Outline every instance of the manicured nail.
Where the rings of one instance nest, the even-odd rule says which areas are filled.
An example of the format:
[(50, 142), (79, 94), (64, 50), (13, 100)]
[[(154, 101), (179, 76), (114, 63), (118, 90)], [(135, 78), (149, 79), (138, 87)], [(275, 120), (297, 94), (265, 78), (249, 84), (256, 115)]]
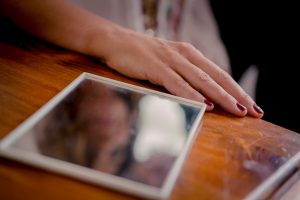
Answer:
[(254, 103), (253, 107), (256, 112), (260, 114), (263, 114), (264, 112), (260, 107), (255, 104)]
[(207, 106), (212, 107), (213, 105), (213, 103), (209, 101), (206, 99), (205, 98), (204, 102)]
[(246, 107), (245, 107), (239, 103), (237, 102), (236, 104), (239, 110), (243, 112), (246, 110)]

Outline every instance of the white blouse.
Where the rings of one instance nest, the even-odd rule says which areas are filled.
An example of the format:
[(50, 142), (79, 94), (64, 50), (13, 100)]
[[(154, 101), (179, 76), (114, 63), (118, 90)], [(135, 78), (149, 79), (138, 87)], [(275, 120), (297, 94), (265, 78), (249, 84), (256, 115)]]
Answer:
[[(72, 1), (89, 10), (124, 27), (143, 33), (150, 34), (154, 34), (155, 36), (171, 40), (188, 42), (192, 44), (206, 56), (226, 71), (230, 72), (227, 54), (219, 35), (217, 25), (210, 7), (208, 0), (161, 0), (157, 0), (158, 7), (156, 15), (156, 19), (157, 26), (154, 30), (148, 29), (146, 30), (144, 22), (145, 16), (143, 12), (143, 0), (72, 0)], [(174, 23), (170, 22), (170, 12), (178, 13), (178, 5), (177, 3), (183, 2), (183, 6), (179, 8), (180, 15), (176, 30), (174, 30)]]

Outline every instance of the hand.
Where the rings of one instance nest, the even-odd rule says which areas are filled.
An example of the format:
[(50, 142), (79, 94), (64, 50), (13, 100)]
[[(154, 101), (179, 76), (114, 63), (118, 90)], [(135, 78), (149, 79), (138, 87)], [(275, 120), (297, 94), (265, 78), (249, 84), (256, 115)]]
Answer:
[(66, 48), (103, 59), (112, 68), (127, 76), (138, 79), (147, 80), (164, 87), (172, 94), (202, 102), (207, 104), (207, 110), (212, 110), (214, 106), (213, 103), (220, 105), (223, 109), (237, 116), (245, 116), (247, 113), (254, 117), (263, 117), (263, 112), (255, 103), (231, 77), (215, 64), (208, 59), (200, 52), (192, 46), (186, 43), (181, 43), (150, 37), (121, 27), (111, 22), (81, 8), (67, 1), (55, 0), (48, 0), (40, 1), (36, 0), (20, 1), (6, 0), (1, 2), (0, 10), (3, 15), (9, 17), (13, 22), (32, 34), (53, 43)]
[(237, 116), (245, 116), (247, 113), (252, 116), (259, 118), (263, 116), (263, 112), (238, 84), (233, 80), (231, 76), (216, 65), (190, 44), (186, 43), (169, 41), (144, 35), (124, 29), (110, 35), (111, 39), (105, 42), (101, 39), (101, 44), (94, 41), (94, 44), (105, 46), (105, 52), (98, 52), (102, 57), (108, 66), (127, 76), (138, 79), (147, 80), (155, 84), (163, 86), (170, 92), (175, 95), (186, 98), (206, 103), (207, 105), (207, 110), (211, 110), (215, 107), (213, 103), (217, 104), (227, 111)]

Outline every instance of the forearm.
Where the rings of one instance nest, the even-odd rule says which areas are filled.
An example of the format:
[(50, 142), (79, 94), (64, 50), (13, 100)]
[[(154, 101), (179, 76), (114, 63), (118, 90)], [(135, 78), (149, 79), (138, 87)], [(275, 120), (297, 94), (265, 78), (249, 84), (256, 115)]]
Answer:
[[(38, 37), (66, 48), (83, 53), (99, 57), (104, 57), (107, 50), (111, 44), (107, 41), (112, 41), (113, 37), (117, 37), (120, 31), (125, 31), (119, 26), (113, 23), (91, 13), (81, 8), (66, 1), (60, 0), (28, 0), (24, 1), (14, 0), (4, 0), (0, 2), (0, 9), (2, 14), (12, 20), (17, 25), (26, 31)], [(95, 41), (102, 45), (94, 44)], [(97, 45), (97, 49), (93, 48)]]
[(28, 0), (24, 1), (16, 0), (0, 0), (0, 10), (3, 15), (8, 17), (15, 23), (26, 31), (48, 41), (69, 49), (100, 58), (110, 67), (127, 76), (138, 79), (147, 80), (153, 83), (163, 86), (172, 93), (179, 96), (199, 101), (204, 102), (208, 105), (207, 110), (213, 109), (213, 103), (208, 101), (205, 96), (220, 105), (226, 110), (238, 116), (244, 116), (248, 113), (253, 116), (262, 118), (263, 112), (232, 78), (207, 58), (200, 52), (189, 44), (170, 41), (148, 36), (128, 30), (65, 1), (61, 0)]

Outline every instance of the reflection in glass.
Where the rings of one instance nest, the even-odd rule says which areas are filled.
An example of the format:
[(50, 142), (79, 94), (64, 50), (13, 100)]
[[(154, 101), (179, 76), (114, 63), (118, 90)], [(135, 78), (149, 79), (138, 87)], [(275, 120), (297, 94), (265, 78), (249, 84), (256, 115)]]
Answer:
[(192, 123), (193, 123), (199, 112), (200, 108), (188, 106), (153, 95), (143, 94), (112, 86), (95, 81), (89, 80), (84, 80), (64, 99), (29, 131), (32, 141), (27, 135), (17, 141), (14, 145), (20, 148), (38, 152), (44, 155), (108, 173), (128, 178), (132, 180), (159, 187), (161, 186), (166, 176), (183, 147)]

